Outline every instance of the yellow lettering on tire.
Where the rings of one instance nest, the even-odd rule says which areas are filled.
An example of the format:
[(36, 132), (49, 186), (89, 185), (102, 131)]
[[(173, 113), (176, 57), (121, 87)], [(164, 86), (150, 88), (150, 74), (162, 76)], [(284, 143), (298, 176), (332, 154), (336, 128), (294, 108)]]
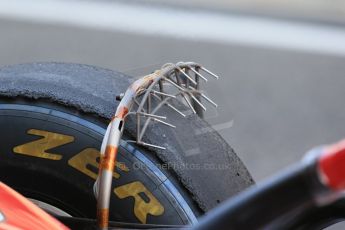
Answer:
[[(143, 183), (139, 181), (135, 181), (118, 187), (114, 189), (114, 193), (121, 199), (124, 199), (130, 197), (134, 198), (134, 205), (133, 212), (137, 219), (142, 223), (146, 224), (148, 215), (159, 216), (164, 213), (164, 208), (155, 196), (147, 189)], [(72, 136), (35, 129), (31, 129), (27, 131), (28, 134), (42, 137), (40, 139), (14, 147), (12, 151), (16, 154), (19, 154), (52, 160), (61, 160), (63, 156), (62, 154), (47, 152), (52, 149), (70, 143), (74, 141), (74, 137)], [(99, 164), (98, 158), (101, 156), (98, 150), (94, 148), (86, 148), (68, 160), (69, 165), (82, 173), (96, 180), (98, 175), (97, 175)], [(123, 172), (129, 172), (129, 168), (122, 162), (117, 162), (115, 166)], [(114, 172), (113, 177), (117, 179), (121, 176), (118, 172)], [(94, 170), (90, 169), (94, 168)]]
[(74, 137), (72, 136), (49, 132), (48, 131), (33, 129), (31, 129), (26, 132), (29, 134), (43, 137), (43, 138), (21, 145), (14, 147), (13, 150), (14, 153), (20, 154), (37, 157), (52, 160), (61, 160), (63, 155), (59, 154), (55, 154), (47, 152), (48, 150), (70, 143), (74, 141)]
[[(160, 203), (153, 195), (141, 182), (137, 181), (131, 183), (123, 185), (114, 189), (115, 194), (121, 199), (132, 197), (134, 198), (134, 212), (135, 216), (139, 219), (141, 223), (145, 224), (147, 220), (147, 215), (149, 214), (154, 216), (158, 216), (163, 214), (164, 212), (164, 208)], [(150, 200), (146, 201), (139, 195), (142, 194), (146, 196), (146, 197)]]
[[(93, 167), (98, 170), (99, 164), (96, 159), (101, 156), (98, 150), (93, 148), (86, 148), (79, 153), (72, 157), (68, 162), (69, 165), (81, 172), (85, 174), (94, 179), (97, 179), (97, 173), (94, 171), (90, 170), (90, 166)], [(125, 165), (124, 163), (118, 162), (117, 162), (115, 166), (125, 172), (128, 172), (129, 170)], [(114, 171), (113, 175), (116, 179), (120, 178), (120, 174)]]

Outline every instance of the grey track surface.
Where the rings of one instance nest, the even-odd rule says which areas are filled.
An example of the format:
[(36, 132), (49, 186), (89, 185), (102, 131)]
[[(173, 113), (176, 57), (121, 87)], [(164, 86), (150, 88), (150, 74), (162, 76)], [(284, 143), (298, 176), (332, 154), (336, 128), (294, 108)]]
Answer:
[[(176, 131), (159, 125), (151, 125), (149, 130), (145, 134), (147, 142), (164, 146), (168, 148), (163, 151), (151, 150), (177, 174), (180, 181), (191, 193), (194, 199), (205, 212), (214, 207), (220, 202), (244, 189), (253, 183), (250, 175), (240, 160), (230, 147), (221, 137), (218, 133), (212, 130), (199, 135), (194, 133), (198, 130), (202, 130), (210, 126), (195, 115), (190, 115), (185, 119), (171, 111), (167, 110), (162, 112), (168, 114), (170, 122), (177, 125)], [(19, 96), (38, 99), (42, 98), (61, 103), (67, 106), (76, 108), (87, 113), (92, 113), (104, 118), (111, 119), (118, 103), (114, 97), (120, 93), (124, 92), (131, 82), (131, 78), (118, 72), (86, 65), (54, 63), (37, 63), (33, 64), (24, 64), (0, 68), (0, 95), (11, 97)], [(126, 130), (133, 135), (135, 124), (129, 117)], [(191, 150), (197, 149), (198, 153), (191, 155), (187, 153)]]

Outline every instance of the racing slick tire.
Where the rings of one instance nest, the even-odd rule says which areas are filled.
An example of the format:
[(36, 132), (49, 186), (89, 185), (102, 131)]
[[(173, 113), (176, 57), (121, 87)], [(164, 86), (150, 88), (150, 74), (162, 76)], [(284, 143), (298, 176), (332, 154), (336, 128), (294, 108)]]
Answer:
[[(116, 95), (123, 93), (133, 80), (130, 76), (114, 71), (87, 65), (60, 63), (31, 63), (4, 67), (0, 69), (0, 180), (26, 196), (53, 214), (89, 218), (95, 218), (96, 210), (96, 200), (93, 193), (93, 186), (98, 172), (99, 150), (106, 127), (117, 106)], [(162, 108), (162, 114), (168, 114), (169, 121), (178, 127), (173, 129), (157, 124), (152, 124), (145, 134), (146, 142), (165, 146), (166, 150), (142, 147), (125, 141), (133, 138), (135, 130), (134, 120), (128, 117), (115, 171), (113, 177), (110, 216), (111, 220), (130, 223), (179, 225), (196, 223), (199, 216), (211, 209), (221, 202), (253, 184), (252, 178), (243, 164), (229, 145), (204, 121), (194, 114), (183, 118), (166, 108)]]

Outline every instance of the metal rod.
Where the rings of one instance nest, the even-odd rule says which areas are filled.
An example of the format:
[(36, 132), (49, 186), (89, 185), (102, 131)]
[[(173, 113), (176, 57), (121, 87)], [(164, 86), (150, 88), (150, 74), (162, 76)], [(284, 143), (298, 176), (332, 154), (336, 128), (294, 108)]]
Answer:
[[(181, 115), (181, 116), (186, 117), (186, 115), (175, 107), (169, 103), (167, 102), (165, 102), (165, 106), (166, 104), (167, 106), (175, 111)], [(153, 95), (155, 98), (161, 101), (162, 101), (157, 95)], [(175, 97), (176, 99), (176, 96)]]
[(190, 68), (191, 72), (192, 71), (202, 79), (206, 82), (209, 80), (206, 78), (197, 71), (191, 67)]
[(176, 67), (179, 72), (180, 72), (187, 78), (195, 85), (197, 84), (192, 78), (179, 67), (178, 66)]
[(151, 96), (149, 93), (147, 100), (147, 113), (150, 114), (151, 112)]
[[(200, 91), (200, 78), (199, 69), (200, 69), (199, 67), (195, 67), (195, 77), (197, 84), (195, 86), (198, 92)], [(195, 102), (194, 105), (194, 106), (197, 113), (200, 118), (204, 118), (204, 112), (205, 110), (206, 112), (206, 108), (202, 106), (196, 106)], [(197, 100), (201, 103), (201, 98), (200, 94), (195, 93), (197, 94), (194, 95)], [(202, 107), (202, 108), (204, 111), (202, 111), (200, 107)]]
[[(159, 89), (161, 93), (164, 93), (164, 89), (162, 80), (161, 79), (158, 81), (159, 85)], [(161, 94), (161, 99), (163, 100), (164, 99), (164, 95)]]
[(176, 128), (176, 126), (169, 123), (156, 118), (153, 118), (154, 121), (158, 122), (173, 128)]
[(181, 115), (181, 116), (185, 117), (187, 116), (175, 107), (168, 103), (166, 103), (167, 106), (175, 111)]
[(157, 94), (169, 97), (176, 98), (176, 96), (171, 94), (169, 94), (162, 92), (153, 90), (152, 92), (153, 94)]
[(140, 132), (140, 115), (138, 112), (136, 116), (137, 121), (137, 125), (136, 123), (137, 129), (137, 139), (139, 142), (140, 138), (140, 134), (139, 136)]
[(206, 111), (206, 107), (191, 93), (189, 94), (192, 99), (205, 111)]
[(217, 108), (219, 106), (217, 104), (205, 95), (206, 94), (201, 93), (201, 96), (205, 99), (215, 107)]
[[(136, 99), (133, 99), (134, 102), (139, 108), (140, 104)], [(141, 111), (145, 112), (145, 109), (143, 108), (142, 107)]]
[[(112, 185), (112, 177), (116, 160), (117, 152), (124, 128), (125, 119), (128, 114), (132, 113), (131, 111), (134, 103), (138, 105), (136, 116), (136, 127), (137, 131), (136, 138), (136, 143), (142, 145), (161, 149), (165, 150), (165, 147), (147, 143), (141, 141), (150, 121), (153, 120), (171, 127), (175, 126), (160, 119), (166, 119), (166, 117), (154, 114), (164, 105), (166, 105), (184, 117), (187, 116), (166, 101), (172, 98), (177, 98), (176, 96), (181, 94), (193, 113), (197, 113), (192, 105), (190, 100), (198, 104), (205, 109), (197, 95), (200, 95), (210, 103), (217, 107), (213, 101), (199, 91), (199, 77), (206, 81), (208, 79), (197, 73), (199, 68), (216, 78), (220, 78), (210, 71), (196, 63), (190, 62), (185, 63), (170, 64), (164, 65), (162, 69), (158, 70), (153, 73), (140, 78), (131, 84), (121, 99), (113, 119), (110, 124), (109, 132), (104, 135), (102, 146), (106, 146), (105, 152), (101, 152), (101, 162), (99, 165), (99, 174), (96, 185), (98, 189), (97, 204), (97, 218), (98, 226), (102, 229), (108, 229), (110, 197)], [(163, 80), (177, 88), (178, 92), (176, 95), (171, 95), (163, 91)], [(151, 103), (152, 95), (162, 101), (153, 108)], [(141, 126), (141, 116), (149, 117)], [(195, 73), (195, 80), (188, 73), (189, 69)], [(196, 89), (192, 91), (187, 89), (193, 83)], [(158, 83), (160, 92), (153, 89)], [(185, 81), (181, 82), (182, 78), (180, 73), (186, 77)], [(171, 77), (175, 72), (176, 83)], [(144, 108), (145, 103), (147, 103), (147, 114)], [(192, 99), (186, 97), (187, 93)], [(138, 103), (139, 95), (141, 101)]]
[(139, 145), (148, 146), (157, 148), (165, 150), (167, 148), (160, 146), (147, 143), (141, 141), (139, 142), (135, 140), (125, 140), (125, 142), (130, 143), (135, 143)]
[(145, 113), (141, 112), (137, 112), (137, 114), (144, 116), (155, 118), (162, 119), (166, 119), (166, 116), (162, 116), (158, 115)]
[(188, 100), (185, 94), (182, 94), (182, 96), (185, 100), (190, 108), (195, 115), (196, 113), (196, 112), (190, 101)]
[(181, 86), (181, 80), (179, 75), (179, 71), (176, 69), (175, 68), (174, 73), (176, 80), (176, 84), (180, 86)]
[(157, 148), (164, 150), (167, 148), (160, 146), (147, 143), (143, 142), (138, 142), (136, 143), (140, 145), (147, 146)]
[(176, 83), (171, 80), (167, 78), (163, 79), (167, 81), (176, 87), (177, 88), (181, 90), (181, 91), (185, 91), (185, 89), (184, 89), (180, 86), (176, 84)]
[(207, 69), (203, 67), (201, 67), (202, 70), (206, 72), (210, 75), (216, 78), (217, 79), (219, 79), (219, 76), (218, 76)]

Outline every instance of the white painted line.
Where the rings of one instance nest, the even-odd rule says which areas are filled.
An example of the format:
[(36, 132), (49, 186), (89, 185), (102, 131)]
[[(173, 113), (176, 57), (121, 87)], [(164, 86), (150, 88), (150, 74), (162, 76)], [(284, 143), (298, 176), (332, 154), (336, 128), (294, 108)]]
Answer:
[(196, 135), (201, 135), (207, 133), (216, 131), (220, 131), (226, 129), (232, 128), (234, 124), (234, 120), (230, 120), (230, 121), (219, 124), (212, 125), (212, 128), (208, 127), (203, 128), (199, 129), (198, 128), (195, 132)]
[(85, 28), (98, 29), (156, 36), (162, 36), (197, 41), (203, 41), (230, 44), (236, 43), (240, 44), (276, 48), (340, 55), (345, 55), (345, 30), (339, 27), (299, 24), (295, 22), (285, 22), (253, 17), (245, 17), (195, 11), (189, 11), (142, 5), (138, 5), (106, 1), (88, 1), (44, 0), (0, 0), (0, 18), (29, 21), (30, 22), (74, 26)]

